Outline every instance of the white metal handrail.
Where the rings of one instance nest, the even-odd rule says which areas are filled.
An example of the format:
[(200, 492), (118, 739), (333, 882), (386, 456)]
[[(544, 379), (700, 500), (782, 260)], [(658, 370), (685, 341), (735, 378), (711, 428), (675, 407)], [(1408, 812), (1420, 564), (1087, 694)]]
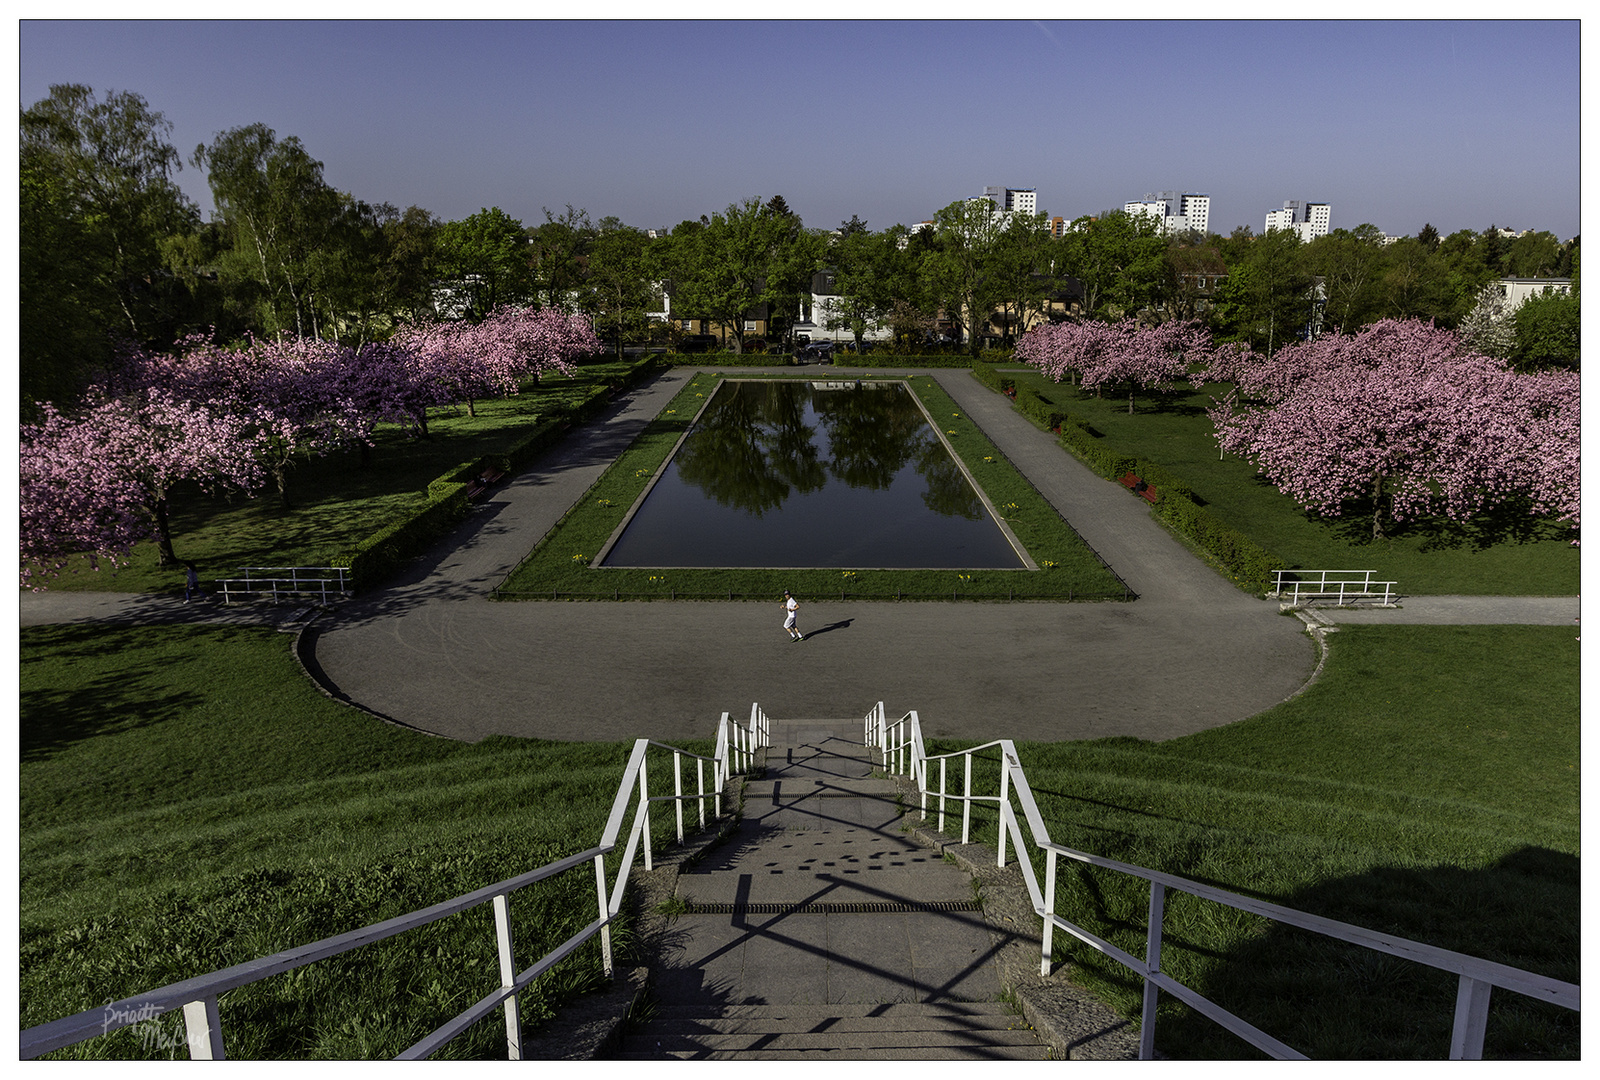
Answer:
[(216, 584), (221, 589), (223, 603), (233, 603), (235, 595), (241, 596), (271, 594), (275, 603), (284, 595), (296, 596), (316, 593), (324, 605), (328, 604), (330, 595), (347, 596), (351, 594), (350, 569), (343, 567), (241, 567), (239, 573), (243, 576), (218, 580)]
[[(1458, 975), (1458, 990), (1449, 1056), (1453, 1059), (1481, 1059), (1491, 990), (1499, 987), (1576, 1011), (1580, 1009), (1580, 986), (1497, 963), (1251, 898), (1174, 875), (1097, 856), (1051, 841), (1012, 741), (1003, 739), (944, 755), (926, 756), (915, 711), (896, 721), (888, 721), (881, 702), (867, 718), (867, 742), (879, 750), (884, 770), (911, 776), (919, 786), (924, 821), (930, 794), (939, 801), (939, 829), (943, 831), (946, 799), (963, 803), (962, 843), (970, 842), (970, 808), (973, 803), (995, 803), (998, 812), (997, 865), (1006, 866), (1006, 842), (1009, 835), (1035, 910), (1043, 921), (1041, 974), (1050, 974), (1053, 930), (1058, 927), (1137, 973), (1144, 981), (1140, 1057), (1153, 1059), (1157, 998), (1163, 990), (1275, 1058), (1304, 1058), (1302, 1054), (1160, 971), (1160, 955), (1166, 891), (1174, 890)], [(1058, 856), (1150, 881), (1146, 950), (1142, 960), (1060, 916), (1054, 909)], [(998, 796), (973, 795), (972, 762), (975, 754), (997, 747), (1001, 761)], [(962, 794), (947, 791), (946, 762), (958, 756), (965, 759)], [(1030, 858), (1021, 857), (1028, 840), (1046, 856), (1045, 883), (1041, 890)], [(939, 785), (936, 792), (928, 784), (929, 762), (938, 761)], [(1013, 792), (1027, 822), (1029, 835), (1024, 835), (1012, 804)]]
[(1397, 581), (1373, 581), (1374, 570), (1276, 570), (1273, 595), (1283, 598), (1287, 590), (1292, 603), (1298, 604), (1303, 597), (1335, 597), (1338, 605), (1343, 606), (1351, 599), (1379, 599), (1383, 605), (1393, 605)]
[[(603, 968), (609, 978), (614, 972), (610, 926), (620, 913), (633, 861), (642, 844), (645, 870), (652, 869), (650, 803), (673, 802), (679, 843), (684, 839), (684, 803), (697, 802), (701, 827), (706, 825), (705, 800), (713, 799), (713, 815), (721, 817), (721, 790), (728, 777), (753, 768), (756, 752), (769, 744), (768, 720), (756, 705), (748, 728), (741, 728), (724, 713), (719, 724), (716, 754), (710, 758), (647, 739), (635, 740), (599, 844), (588, 850), (417, 911), (166, 986), (22, 1031), (20, 1057), (27, 1060), (182, 1008), (190, 1058), (221, 1059), (226, 1057), (218, 998), (225, 992), (421, 928), (489, 901), (494, 907), (500, 986), (403, 1052), (401, 1060), (424, 1059), (503, 1004), (509, 1059), (520, 1059), (522, 1038), (517, 993), (596, 935), (600, 936)], [(593, 862), (597, 918), (519, 974), (515, 970), (508, 898), (513, 892)], [(673, 754), (674, 794), (650, 795), (646, 759), (652, 746)], [(612, 888), (607, 889), (605, 858), (616, 850), (629, 804), (636, 806)], [(683, 793), (683, 758), (695, 759), (696, 791)], [(705, 763), (711, 762), (714, 791), (705, 790)]]

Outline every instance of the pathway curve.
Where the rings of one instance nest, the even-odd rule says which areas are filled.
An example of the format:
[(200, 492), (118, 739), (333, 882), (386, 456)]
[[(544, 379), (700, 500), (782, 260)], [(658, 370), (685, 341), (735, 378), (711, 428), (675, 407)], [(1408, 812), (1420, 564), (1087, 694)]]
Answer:
[[(1314, 648), (1299, 621), (1231, 587), (1154, 522), (1143, 503), (1092, 473), (962, 369), (933, 373), (958, 403), (1141, 598), (1131, 603), (903, 603), (809, 600), (803, 609), (809, 639), (795, 646), (781, 630), (778, 605), (752, 602), (491, 602), (485, 597), (696, 371), (676, 368), (619, 397), (607, 414), (576, 431), (478, 507), (458, 529), (384, 588), (345, 604), (319, 624), (312, 661), (336, 691), (394, 720), (450, 737), (473, 740), (496, 734), (569, 740), (708, 737), (719, 715), (759, 701), (770, 716), (863, 715), (879, 699), (897, 714), (916, 708), (930, 736), (1056, 740), (1128, 735), (1161, 740), (1229, 723), (1268, 708), (1299, 690), (1315, 667)], [(158, 597), (23, 592), (22, 624), (94, 619), (210, 618), (206, 607)], [(1577, 617), (1577, 598), (1529, 601), (1545, 618), (1516, 618), (1517, 600), (1506, 598), (1427, 598), (1433, 621), (1561, 621)], [(1406, 608), (1377, 614), (1373, 621), (1411, 621)], [(1502, 618), (1477, 618), (1472, 612), (1491, 603)]]

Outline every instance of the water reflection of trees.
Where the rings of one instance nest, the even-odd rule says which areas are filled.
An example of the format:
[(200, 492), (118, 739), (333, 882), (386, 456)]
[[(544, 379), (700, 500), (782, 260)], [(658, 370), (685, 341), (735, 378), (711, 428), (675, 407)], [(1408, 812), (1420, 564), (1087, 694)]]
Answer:
[(726, 383), (703, 413), (695, 431), (689, 435), (675, 457), (680, 478), (697, 486), (721, 505), (737, 507), (759, 516), (780, 506), (793, 489), (805, 493), (821, 489), (827, 480), (814, 439), (815, 429), (804, 423), (804, 399), (781, 384), (758, 382)]
[[(886, 490), (908, 463), (928, 484), (922, 499), (931, 512), (977, 520), (983, 516), (978, 496), (957, 464), (928, 429), (925, 418), (909, 394), (887, 387), (819, 392), (804, 384), (750, 381), (725, 383), (675, 456), (680, 477), (725, 506), (739, 507), (758, 517), (779, 507), (792, 491), (807, 493), (823, 488), (828, 474), (853, 488)], [(810, 401), (831, 444), (831, 462), (820, 461), (815, 428), (805, 423), (805, 406)]]
[(828, 434), (832, 452), (829, 470), (836, 478), (854, 488), (885, 490), (890, 487), (896, 474), (922, 450), (929, 439), (926, 421), (908, 395), (891, 386), (878, 389), (860, 389), (814, 393), (814, 406)]
[(931, 511), (946, 516), (957, 516), (973, 520), (984, 517), (981, 504), (974, 489), (956, 462), (938, 441), (930, 438), (917, 459), (916, 469), (928, 485), (922, 497), (925, 504)]

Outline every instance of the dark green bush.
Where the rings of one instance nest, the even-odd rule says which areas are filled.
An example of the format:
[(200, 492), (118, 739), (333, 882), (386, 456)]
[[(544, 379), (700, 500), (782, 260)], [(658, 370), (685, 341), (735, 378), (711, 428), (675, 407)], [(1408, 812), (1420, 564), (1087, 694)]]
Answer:
[(1009, 393), (1014, 389), (1016, 383), (1013, 379), (1001, 375), (992, 364), (986, 363), (981, 360), (973, 360), (970, 365), (973, 375), (983, 384), (996, 392)]
[(1061, 427), (1066, 417), (1065, 413), (1042, 397), (1038, 392), (1029, 387), (1017, 387), (1014, 401), (1016, 409), (1031, 420), (1048, 430), (1055, 431)]

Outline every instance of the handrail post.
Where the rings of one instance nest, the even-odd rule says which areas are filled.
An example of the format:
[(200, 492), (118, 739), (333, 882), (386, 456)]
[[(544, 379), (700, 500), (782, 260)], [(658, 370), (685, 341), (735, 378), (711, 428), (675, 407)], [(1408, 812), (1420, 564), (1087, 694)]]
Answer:
[[(595, 878), (599, 917), (603, 920), (608, 919), (610, 915), (605, 882), (604, 853), (595, 855), (594, 862)], [(607, 921), (601, 928), (601, 941), (603, 970), (608, 979), (613, 977), (614, 969), (610, 925)]]
[[(945, 827), (946, 793), (946, 759), (941, 757), (940, 762), (939, 799), (938, 804), (939, 808), (938, 815), (938, 831), (943, 834)], [(923, 817), (925, 821), (926, 814), (925, 809)]]
[(1164, 904), (1165, 885), (1152, 880), (1149, 906), (1146, 959), (1146, 973), (1144, 987), (1140, 1042), (1140, 1060), (1154, 1060), (1155, 1032), (1159, 987), (1147, 976), (1159, 972)]
[(187, 1003), (182, 1008), (189, 1054), (192, 1060), (225, 1060), (226, 1056), (217, 998), (211, 996)]
[(1451, 1060), (1481, 1060), (1486, 1031), (1487, 1013), (1493, 985), (1462, 973), (1459, 979), (1457, 1001), (1449, 1056)]
[(705, 795), (703, 770), (705, 761), (697, 756), (696, 760), (697, 776), (697, 800), (699, 823), (699, 828), (704, 829), (706, 824), (705, 817)]
[[(502, 893), (493, 896), (493, 903), (497, 942), (497, 949), (502, 988), (509, 989), (515, 986), (516, 972), (513, 939), (509, 913), (508, 896)], [(507, 1045), (507, 1060), (522, 1060), (522, 1045), (518, 996), (514, 991), (504, 1002), (504, 1009)]]
[(1056, 891), (1057, 853), (1053, 848), (1046, 851), (1046, 878), (1044, 890), (1044, 905), (1040, 973), (1044, 978), (1050, 975)]
[(962, 844), (970, 843), (970, 837), (972, 785), (972, 767), (973, 757), (970, 751), (964, 754), (965, 769), (962, 835)]
[[(1004, 867), (1006, 863), (1006, 831), (1004, 826), (1003, 813), (997, 813), (997, 845), (998, 853), (996, 866)], [(1000, 768), (1001, 773), (999, 807), (1008, 806), (1009, 796), (1009, 772), (1005, 760), (1004, 752), (1002, 749)], [(1019, 859), (1023, 856), (1019, 852)]]
[(640, 806), (643, 812), (643, 852), (646, 872), (653, 870), (652, 857), (652, 833), (649, 804), (647, 780), (647, 761), (641, 756), (639, 774), (639, 794)]
[(673, 753), (674, 775), (674, 801), (675, 817), (678, 843), (682, 845), (684, 838), (683, 811), (681, 773), (681, 753), (675, 749)]

